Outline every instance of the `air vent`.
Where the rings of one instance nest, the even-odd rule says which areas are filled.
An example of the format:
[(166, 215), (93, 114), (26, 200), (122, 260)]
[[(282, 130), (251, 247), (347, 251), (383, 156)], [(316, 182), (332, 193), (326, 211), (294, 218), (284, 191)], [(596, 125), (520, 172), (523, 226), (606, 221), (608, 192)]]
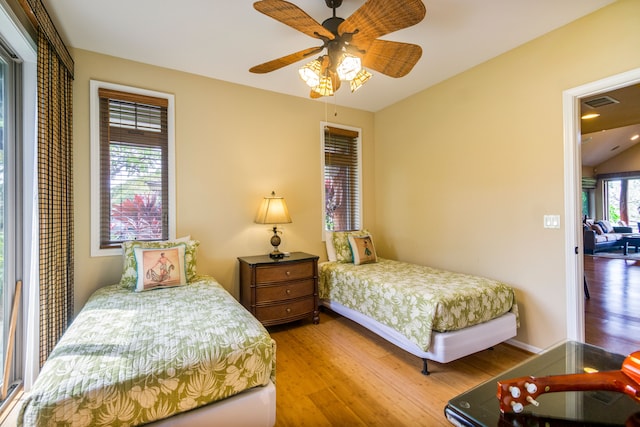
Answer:
[(619, 101), (609, 96), (601, 96), (599, 97), (590, 99), (586, 101), (584, 101), (584, 104), (592, 108), (598, 108), (606, 105), (615, 104), (619, 103)]

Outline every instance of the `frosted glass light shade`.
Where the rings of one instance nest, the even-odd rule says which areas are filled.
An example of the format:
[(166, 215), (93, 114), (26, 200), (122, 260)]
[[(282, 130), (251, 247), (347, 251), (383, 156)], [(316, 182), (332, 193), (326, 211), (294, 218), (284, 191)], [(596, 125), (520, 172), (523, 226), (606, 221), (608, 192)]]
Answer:
[(351, 80), (362, 70), (361, 63), (361, 58), (348, 54), (344, 54), (341, 61), (336, 70), (340, 79), (343, 80)]
[(317, 58), (299, 69), (299, 74), (301, 78), (308, 86), (312, 88), (319, 85), (320, 81), (321, 62)]
[(359, 73), (350, 81), (350, 86), (351, 92), (355, 92), (358, 89), (367, 81), (372, 77), (372, 74), (367, 71), (368, 70), (362, 69), (361, 69)]

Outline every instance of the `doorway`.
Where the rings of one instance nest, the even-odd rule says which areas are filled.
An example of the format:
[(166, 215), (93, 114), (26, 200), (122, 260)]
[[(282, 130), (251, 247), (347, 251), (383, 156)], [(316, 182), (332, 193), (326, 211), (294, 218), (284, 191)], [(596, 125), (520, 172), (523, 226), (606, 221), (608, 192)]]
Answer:
[(567, 247), (565, 252), (567, 293), (567, 339), (585, 342), (585, 315), (583, 279), (584, 274), (582, 226), (581, 228), (582, 206), (581, 177), (582, 173), (580, 106), (581, 99), (635, 84), (640, 83), (640, 69), (636, 69), (565, 91), (563, 97), (564, 139), (565, 161), (565, 239)]

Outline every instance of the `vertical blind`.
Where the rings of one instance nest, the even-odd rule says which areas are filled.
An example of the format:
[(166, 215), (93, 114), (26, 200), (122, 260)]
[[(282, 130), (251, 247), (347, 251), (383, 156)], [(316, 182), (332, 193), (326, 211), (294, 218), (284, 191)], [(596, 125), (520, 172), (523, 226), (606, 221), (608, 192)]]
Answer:
[(334, 127), (325, 126), (324, 151), (325, 204), (325, 229), (335, 231), (342, 231), (360, 229), (360, 207), (359, 168), (358, 132)]
[(167, 99), (116, 91), (102, 88), (98, 91), (100, 107), (100, 208), (101, 224), (100, 228), (101, 248), (118, 247), (121, 242), (127, 240), (163, 240), (168, 238), (168, 166)]

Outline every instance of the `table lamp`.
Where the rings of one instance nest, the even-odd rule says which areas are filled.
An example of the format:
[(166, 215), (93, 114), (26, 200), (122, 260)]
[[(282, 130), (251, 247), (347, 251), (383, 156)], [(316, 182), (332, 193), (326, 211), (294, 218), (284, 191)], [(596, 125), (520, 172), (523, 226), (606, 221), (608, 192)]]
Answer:
[(269, 255), (272, 259), (280, 259), (284, 258), (284, 253), (279, 251), (278, 247), (281, 243), (281, 239), (278, 235), (277, 224), (292, 223), (285, 201), (283, 197), (277, 197), (274, 190), (271, 195), (264, 198), (255, 219), (255, 223), (262, 224), (274, 224), (273, 229), (273, 235), (270, 240), (270, 243), (274, 249)]

